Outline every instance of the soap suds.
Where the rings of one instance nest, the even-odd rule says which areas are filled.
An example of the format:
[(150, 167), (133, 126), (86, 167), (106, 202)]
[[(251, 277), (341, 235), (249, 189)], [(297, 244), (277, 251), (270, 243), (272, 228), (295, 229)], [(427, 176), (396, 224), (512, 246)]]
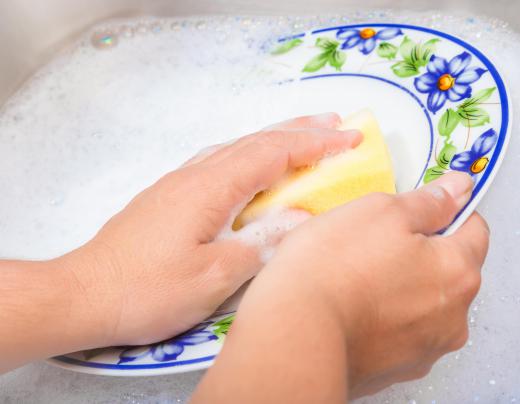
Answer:
[[(273, 77), (259, 68), (276, 37), (291, 35), (313, 28), (371, 21), (383, 21), (426, 26), (456, 35), (478, 47), (498, 65), (512, 92), (514, 113), (518, 113), (520, 79), (517, 70), (520, 63), (519, 36), (500, 20), (461, 15), (446, 15), (436, 12), (419, 14), (402, 10), (398, 11), (364, 11), (315, 17), (213, 17), (209, 18), (114, 21), (96, 27), (78, 43), (36, 74), (0, 111), (0, 256), (38, 259), (51, 257), (74, 248), (92, 237), (102, 224), (125, 205), (132, 197), (165, 173), (176, 168), (204, 147), (236, 138), (290, 117), (293, 96), (274, 104), (263, 87), (272, 85)], [(367, 403), (424, 403), (511, 402), (520, 398), (520, 356), (516, 348), (520, 334), (517, 312), (520, 308), (518, 289), (520, 274), (508, 260), (516, 253), (493, 256), (489, 258), (498, 265), (484, 272), (484, 288), (472, 309), (471, 340), (464, 349), (443, 359), (426, 379), (395, 386), (372, 398), (360, 400)], [(518, 238), (513, 234), (493, 233), (494, 243), (509, 243), (509, 237)], [(95, 40), (105, 42), (92, 44), (92, 35), (104, 31), (116, 34), (117, 40), (98, 35)], [(514, 212), (513, 199), (503, 198), (504, 211)], [(512, 218), (495, 214), (495, 223), (504, 225)], [(510, 173), (497, 179), (516, 188)], [(245, 237), (249, 242), (258, 243), (254, 232)], [(106, 400), (109, 393), (104, 388), (98, 400)], [(512, 133), (520, 133), (517, 119)], [(480, 206), (486, 210), (490, 194)], [(45, 394), (45, 386), (40, 384), (38, 394)], [(331, 110), (325, 107), (312, 113)]]
[(238, 240), (248, 245), (259, 247), (260, 258), (263, 263), (267, 263), (274, 252), (277, 245), (286, 234), (297, 226), (305, 221), (313, 215), (302, 210), (274, 207), (269, 209), (261, 216), (254, 221), (235, 231), (232, 228), (232, 223), (228, 224), (219, 234), (218, 239), (229, 239)]

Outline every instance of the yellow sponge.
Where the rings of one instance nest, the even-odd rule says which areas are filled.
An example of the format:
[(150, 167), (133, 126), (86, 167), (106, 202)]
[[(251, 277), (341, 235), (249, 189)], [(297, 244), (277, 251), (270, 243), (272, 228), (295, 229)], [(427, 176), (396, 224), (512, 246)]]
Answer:
[(364, 137), (362, 143), (355, 148), (334, 156), (325, 158), (312, 167), (295, 170), (268, 190), (258, 193), (236, 219), (233, 228), (237, 230), (266, 213), (269, 209), (277, 207), (285, 207), (305, 210), (314, 215), (320, 214), (345, 203), (373, 192), (382, 192), (394, 194), (396, 191), (391, 159), (376, 119), (370, 111), (364, 110), (345, 119), (339, 129), (357, 129), (361, 131)]

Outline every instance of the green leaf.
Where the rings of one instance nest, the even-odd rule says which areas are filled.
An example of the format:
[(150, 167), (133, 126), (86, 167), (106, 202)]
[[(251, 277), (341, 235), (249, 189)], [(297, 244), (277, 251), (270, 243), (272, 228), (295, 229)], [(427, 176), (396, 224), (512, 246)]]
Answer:
[(346, 60), (346, 53), (338, 50), (335, 50), (335, 51), (331, 53), (328, 60), (329, 64), (333, 67), (338, 71), (340, 71)]
[(413, 63), (406, 61), (402, 61), (395, 64), (391, 67), (395, 75), (399, 77), (404, 78), (415, 76), (419, 74), (419, 70), (418, 69)]
[(460, 108), (466, 108), (474, 105), (478, 105), (483, 103), (489, 99), (492, 95), (496, 89), (496, 87), (492, 87), (492, 88), (485, 89), (478, 92), (473, 96), (464, 101), (460, 106)]
[(454, 110), (450, 108), (445, 111), (443, 115), (442, 115), (438, 124), (438, 131), (441, 136), (449, 138), (453, 132), (460, 122), (461, 116)]
[(294, 38), (296, 39), (288, 40), (286, 41), (281, 44), (270, 53), (273, 55), (280, 55), (286, 53), (302, 44), (303, 40), (299, 38)]
[(488, 112), (481, 108), (476, 106), (468, 106), (463, 108), (459, 107), (457, 111), (461, 119), (461, 123), (466, 127), (477, 127), (482, 126), (490, 122), (490, 117)]
[(443, 169), (448, 169), (450, 163), (457, 151), (456, 147), (449, 143), (445, 143), (444, 147), (443, 148), (437, 157), (436, 161), (437, 161), (438, 166)]
[(429, 168), (426, 172), (422, 181), (426, 184), (440, 177), (445, 173), (445, 169), (439, 166), (436, 166)]
[(391, 60), (395, 59), (396, 56), (398, 51), (398, 47), (392, 44), (387, 42), (383, 42), (378, 46), (377, 53), (381, 58), (385, 58), (386, 59)]
[(436, 44), (441, 40), (437, 39), (431, 39), (425, 43), (416, 45), (414, 52), (416, 63), (415, 61), (417, 67), (422, 67), (426, 66), (429, 62), (436, 49)]
[(336, 50), (340, 43), (336, 41), (329, 38), (317, 38), (315, 46), (316, 46), (330, 52)]
[(212, 331), (214, 335), (221, 339), (229, 332), (229, 328), (230, 328), (235, 318), (234, 314), (231, 315), (226, 317), (213, 324), (213, 328), (214, 327)]
[(412, 57), (412, 53), (414, 49), (415, 45), (415, 42), (410, 39), (409, 37), (405, 36), (399, 48), (399, 51), (404, 60), (410, 63), (411, 64), (413, 64)]
[(313, 58), (304, 66), (303, 71), (304, 72), (315, 72), (319, 70), (325, 66), (329, 59), (331, 55), (330, 52), (323, 52)]
[(419, 73), (419, 68), (426, 66), (429, 62), (436, 48), (436, 45), (439, 41), (439, 39), (432, 39), (423, 44), (419, 43), (417, 44), (409, 38), (405, 36), (399, 48), (399, 51), (403, 59), (409, 66), (413, 66), (418, 73), (411, 74), (412, 69), (408, 69), (408, 75), (398, 77), (410, 77)]

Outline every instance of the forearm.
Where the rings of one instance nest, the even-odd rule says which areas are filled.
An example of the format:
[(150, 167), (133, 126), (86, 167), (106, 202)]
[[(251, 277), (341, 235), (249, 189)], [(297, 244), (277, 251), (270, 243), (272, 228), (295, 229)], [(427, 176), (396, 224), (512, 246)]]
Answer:
[(223, 349), (214, 366), (210, 369), (193, 397), (193, 403), (246, 403), (286, 402), (297, 403), (345, 403), (347, 399), (347, 358), (345, 333), (335, 315), (320, 300), (315, 300), (313, 290), (300, 285), (293, 279), (284, 280), (279, 268), (267, 266), (255, 280), (242, 302), (236, 319)]
[(0, 333), (0, 373), (7, 371), (31, 361), (49, 357), (94, 346), (100, 342), (99, 333), (95, 317), (84, 300), (84, 296), (74, 279), (74, 270), (65, 267), (66, 258), (42, 262), (14, 261), (0, 261)]

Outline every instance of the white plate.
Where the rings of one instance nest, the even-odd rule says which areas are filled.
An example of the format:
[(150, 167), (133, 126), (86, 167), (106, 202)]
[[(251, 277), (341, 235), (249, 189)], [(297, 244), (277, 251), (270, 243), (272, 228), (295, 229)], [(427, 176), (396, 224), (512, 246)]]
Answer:
[[(279, 40), (275, 47), (265, 51), (265, 63), (262, 67), (263, 74), (272, 78), (273, 91), (285, 101), (290, 96), (295, 105), (279, 105), (272, 95), (260, 95), (250, 102), (286, 111), (354, 111), (361, 106), (369, 106), (380, 121), (394, 161), (398, 191), (410, 190), (452, 169), (469, 172), (474, 177), (475, 186), (471, 200), (447, 231), (453, 231), (470, 215), (490, 185), (500, 165), (509, 140), (511, 123), (511, 108), (505, 85), (498, 71), (486, 56), (469, 44), (452, 36), (426, 28), (392, 24), (371, 24), (325, 28)], [(212, 317), (187, 333), (159, 344), (134, 348), (121, 347), (74, 353), (50, 359), (52, 363), (68, 369), (89, 373), (124, 376), (156, 375), (191, 371), (209, 367), (221, 348), (227, 330), (233, 319), (233, 313)]]

